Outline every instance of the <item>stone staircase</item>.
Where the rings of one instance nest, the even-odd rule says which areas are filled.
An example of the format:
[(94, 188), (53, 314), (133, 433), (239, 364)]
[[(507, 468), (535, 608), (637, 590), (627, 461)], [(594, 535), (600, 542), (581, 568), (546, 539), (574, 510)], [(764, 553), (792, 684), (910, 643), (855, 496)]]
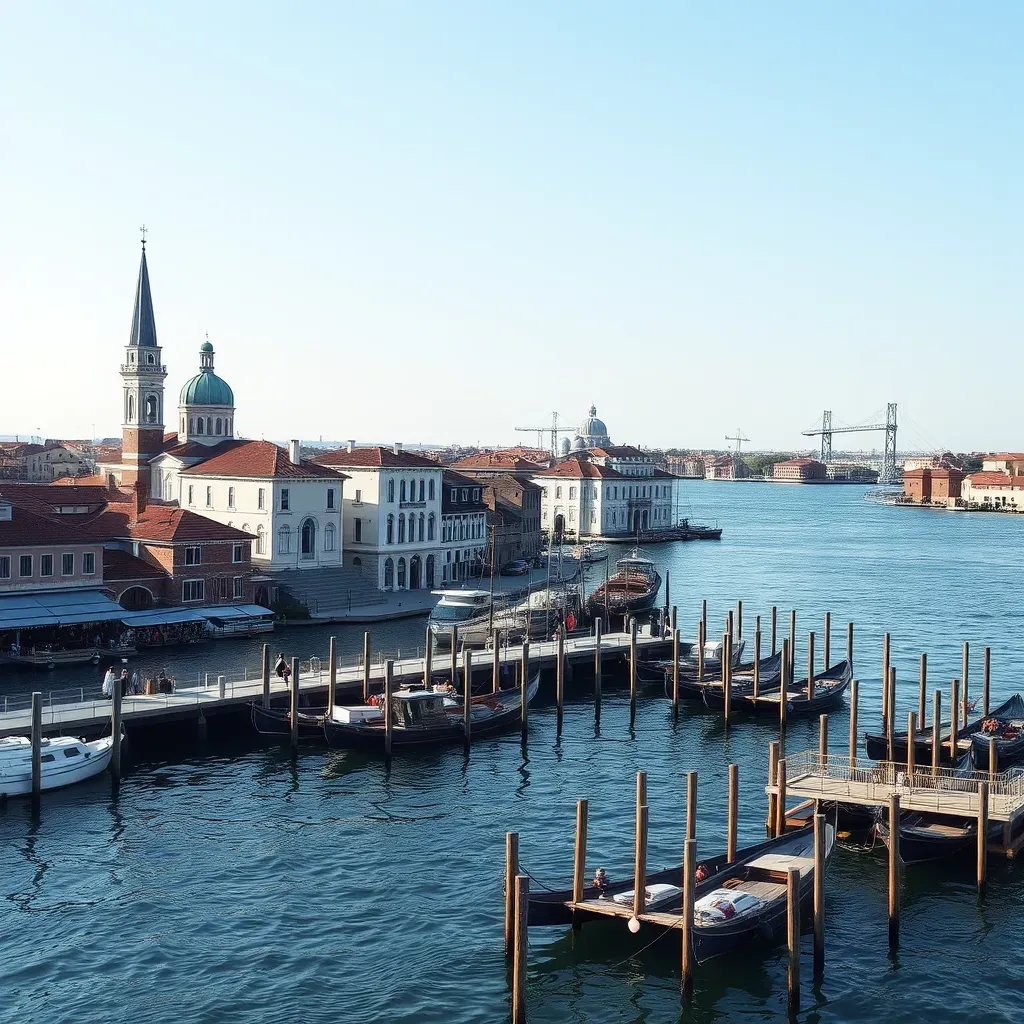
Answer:
[(386, 595), (377, 589), (373, 581), (364, 577), (356, 570), (348, 567), (337, 566), (306, 570), (284, 570), (273, 574), (274, 581), (296, 599), (306, 605), (313, 616), (344, 612), (353, 607), (386, 603)]

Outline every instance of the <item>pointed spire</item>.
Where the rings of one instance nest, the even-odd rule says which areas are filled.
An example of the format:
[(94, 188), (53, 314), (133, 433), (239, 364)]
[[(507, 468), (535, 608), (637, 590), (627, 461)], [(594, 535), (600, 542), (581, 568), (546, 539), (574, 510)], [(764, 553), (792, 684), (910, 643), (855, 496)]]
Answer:
[(143, 228), (142, 254), (136, 292), (130, 339), (130, 347), (157, 347), (157, 339), (145, 249), (145, 232)]

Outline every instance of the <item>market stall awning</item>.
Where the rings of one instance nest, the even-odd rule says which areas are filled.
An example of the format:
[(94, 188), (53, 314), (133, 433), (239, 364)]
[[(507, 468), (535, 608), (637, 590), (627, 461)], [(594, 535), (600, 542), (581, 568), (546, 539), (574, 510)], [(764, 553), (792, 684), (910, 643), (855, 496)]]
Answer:
[(199, 610), (182, 608), (154, 608), (132, 612), (127, 612), (121, 608), (120, 620), (127, 626), (133, 628), (152, 627), (191, 622), (205, 622), (206, 618)]
[(213, 620), (227, 621), (271, 617), (274, 613), (269, 609), (253, 604), (237, 605), (199, 609), (206, 619)]
[(87, 589), (69, 589), (62, 591), (14, 594), (0, 596), (0, 629), (12, 629), (105, 622), (121, 619), (125, 613), (123, 609), (99, 590)]

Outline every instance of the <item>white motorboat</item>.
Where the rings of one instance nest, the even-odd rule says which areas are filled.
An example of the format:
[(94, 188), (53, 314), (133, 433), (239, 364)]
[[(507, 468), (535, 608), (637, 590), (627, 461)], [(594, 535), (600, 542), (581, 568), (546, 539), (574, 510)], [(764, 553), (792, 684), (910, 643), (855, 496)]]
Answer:
[[(113, 737), (109, 736), (88, 742), (70, 737), (43, 738), (41, 750), (41, 789), (46, 791), (65, 787), (100, 774), (109, 766), (113, 749)], [(0, 797), (32, 794), (32, 742), (26, 737), (0, 738)]]
[(432, 591), (442, 598), (428, 616), (428, 624), (435, 643), (441, 649), (451, 649), (453, 627), (457, 629), (460, 646), (483, 646), (489, 635), (493, 597), (489, 591), (465, 589)]

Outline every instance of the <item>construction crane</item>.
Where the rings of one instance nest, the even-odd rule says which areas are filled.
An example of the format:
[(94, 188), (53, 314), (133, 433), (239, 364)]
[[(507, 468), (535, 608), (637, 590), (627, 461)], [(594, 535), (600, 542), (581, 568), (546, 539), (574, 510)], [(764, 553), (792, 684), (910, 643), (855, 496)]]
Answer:
[(552, 419), (550, 427), (513, 428), (518, 432), (536, 433), (538, 448), (544, 447), (543, 440), (545, 433), (550, 433), (550, 451), (553, 456), (558, 456), (558, 439), (561, 434), (571, 435), (575, 434), (575, 430), (558, 427), (559, 416), (558, 412), (552, 412)]
[(724, 439), (736, 442), (736, 455), (739, 456), (741, 452), (741, 448), (742, 442), (751, 440), (750, 439), (742, 435), (742, 430), (738, 426), (736, 435), (732, 436), (726, 435)]
[(832, 427), (832, 413), (829, 409), (823, 412), (821, 429), (802, 431), (803, 436), (821, 436), (821, 460), (827, 465), (832, 462), (832, 438), (834, 433), (852, 433), (878, 431), (885, 431), (885, 448), (882, 467), (879, 477), (879, 482), (885, 484), (894, 482), (896, 478), (897, 403), (887, 403), (886, 423), (872, 423), (849, 427)]

